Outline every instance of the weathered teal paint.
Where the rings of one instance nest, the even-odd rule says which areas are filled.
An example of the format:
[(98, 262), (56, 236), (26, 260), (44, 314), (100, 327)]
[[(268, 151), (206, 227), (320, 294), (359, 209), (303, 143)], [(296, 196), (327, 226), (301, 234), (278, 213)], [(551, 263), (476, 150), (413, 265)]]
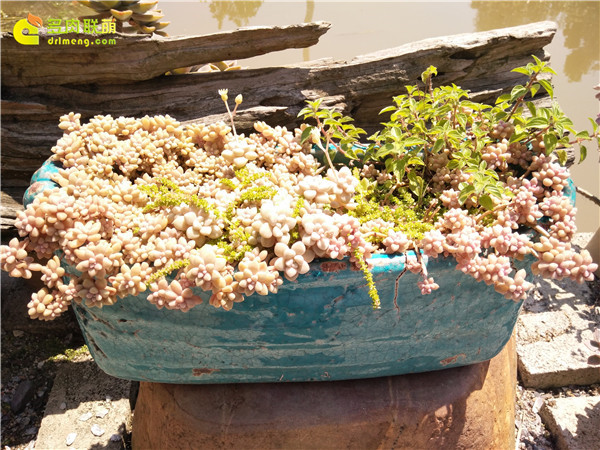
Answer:
[[(441, 258), (428, 261), (428, 270), (441, 288), (429, 295), (422, 295), (416, 284), (420, 277), (407, 271), (398, 282), (397, 307), (393, 303), (397, 278), (404, 267), (405, 256), (375, 255), (373, 273), (382, 303), (381, 310), (373, 310), (362, 272), (351, 270), (347, 261), (314, 261), (311, 270), (294, 282), (285, 281), (276, 294), (250, 296), (231, 311), (224, 311), (208, 305), (208, 293), (197, 291), (206, 301), (186, 313), (158, 309), (142, 296), (121, 298), (115, 305), (99, 309), (73, 304), (74, 310), (94, 359), (104, 371), (119, 378), (166, 383), (212, 383), (334, 380), (373, 377), (435, 370), (481, 362), (492, 358), (504, 347), (514, 328), (522, 303), (506, 299), (491, 288), (456, 270), (453, 258)], [(47, 161), (32, 182), (48, 183), (58, 166)], [(572, 181), (564, 194), (574, 202), (575, 190)]]
[(144, 295), (122, 299), (112, 306), (100, 309), (73, 305), (94, 360), (108, 374), (127, 379), (171, 383), (212, 383), (332, 380), (373, 377), (436, 370), (484, 361), (496, 355), (510, 338), (521, 304), (506, 299), (491, 288), (456, 270), (454, 261), (449, 258), (428, 261), (428, 270), (441, 287), (429, 295), (422, 295), (417, 286), (418, 276), (406, 271), (400, 279), (397, 298), (398, 310), (393, 303), (396, 278), (404, 267), (404, 255), (389, 257), (382, 255), (375, 258), (374, 278), (382, 301), (382, 310), (373, 310), (362, 272), (349, 269), (347, 261), (320, 261), (311, 263), (311, 271), (294, 282), (285, 281), (276, 294), (250, 296), (229, 311), (217, 309), (205, 302), (186, 313), (158, 309), (147, 301)]
[(50, 160), (46, 160), (42, 166), (33, 174), (30, 181), (30, 185), (23, 195), (23, 205), (26, 207), (32, 202), (37, 194), (51, 188), (58, 186), (52, 179), (52, 175), (56, 174), (62, 166), (60, 163)]

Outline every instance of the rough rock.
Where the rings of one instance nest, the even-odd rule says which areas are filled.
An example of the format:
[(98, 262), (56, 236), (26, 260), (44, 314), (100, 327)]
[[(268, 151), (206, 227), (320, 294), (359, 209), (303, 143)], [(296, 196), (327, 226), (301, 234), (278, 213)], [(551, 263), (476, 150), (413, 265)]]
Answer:
[(15, 391), (13, 395), (10, 404), (12, 412), (18, 413), (22, 411), (30, 400), (32, 399), (34, 394), (35, 388), (34, 384), (29, 380), (25, 380), (20, 382)]
[(541, 298), (540, 302), (529, 306), (530, 311), (545, 311), (520, 315), (517, 327), (517, 350), (519, 374), (524, 386), (539, 388), (557, 387), (571, 385), (587, 385), (600, 383), (600, 369), (588, 363), (589, 352), (582, 342), (591, 338), (596, 327), (600, 327), (600, 317), (592, 306), (584, 300), (591, 297), (588, 284), (579, 285), (569, 281), (555, 282), (544, 280), (539, 282), (538, 291)]
[(591, 397), (576, 397), (552, 399), (546, 402), (539, 412), (544, 422), (556, 439), (557, 448), (561, 450), (586, 450), (597, 449), (600, 444), (600, 396)]
[[(121, 448), (122, 440), (115, 441), (110, 438), (114, 435), (124, 436), (131, 412), (128, 399), (130, 382), (112, 377), (102, 372), (92, 360), (65, 364), (58, 371), (48, 401), (36, 442), (36, 449), (81, 449), (100, 448), (108, 450)], [(104, 409), (109, 411), (102, 417), (98, 417), (95, 412)], [(81, 422), (80, 417), (89, 415), (89, 419)], [(110, 397), (107, 398), (106, 392), (110, 392)]]
[(199, 385), (174, 385), (142, 382), (134, 416), (132, 443), (134, 448), (204, 448), (341, 448), (514, 448), (514, 404), (516, 381), (515, 343), (513, 338), (501, 353), (490, 361), (473, 365), (434, 372), (358, 380), (300, 383)]

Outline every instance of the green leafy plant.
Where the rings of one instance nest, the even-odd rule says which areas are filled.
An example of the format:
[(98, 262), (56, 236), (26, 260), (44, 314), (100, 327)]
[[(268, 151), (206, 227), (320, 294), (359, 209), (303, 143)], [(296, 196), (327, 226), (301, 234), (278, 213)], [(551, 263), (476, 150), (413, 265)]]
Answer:
[[(384, 128), (367, 138), (371, 143), (367, 146), (361, 145), (360, 140), (366, 131), (353, 125), (353, 119), (333, 110), (322, 109), (320, 100), (307, 102), (307, 106), (299, 114), (304, 120), (313, 119), (317, 124), (305, 128), (301, 136), (304, 141), (311, 140), (323, 150), (329, 166), (339, 153), (356, 165), (372, 164), (394, 176), (392, 182), (377, 185), (376, 190), (408, 188), (419, 208), (427, 195), (437, 196), (448, 184), (434, 186), (432, 180), (439, 168), (441, 159), (451, 176), (459, 172), (470, 175), (458, 183), (460, 204), (468, 204), (481, 212), (492, 209), (514, 196), (506, 183), (509, 177), (527, 175), (533, 170), (531, 166), (521, 167), (505, 153), (496, 164), (485, 161), (488, 148), (503, 142), (507, 146), (520, 146), (523, 151), (531, 149), (533, 154), (542, 153), (548, 156), (555, 152), (562, 166), (566, 163), (568, 146), (579, 145), (581, 162), (586, 158), (587, 148), (583, 143), (598, 138), (598, 125), (591, 119), (593, 132), (575, 131), (572, 122), (555, 102), (549, 107), (536, 107), (531, 99), (542, 89), (553, 99), (553, 89), (549, 80), (543, 78), (544, 74), (555, 73), (546, 63), (533, 56), (534, 61), (512, 71), (528, 76), (526, 84), (514, 86), (509, 94), (501, 95), (493, 106), (473, 102), (468, 99), (468, 92), (454, 85), (433, 88), (433, 79), (438, 70), (431, 65), (422, 75), (423, 86), (406, 86), (406, 93), (393, 98), (394, 104), (383, 109), (380, 114), (389, 114), (389, 120), (383, 123)], [(506, 134), (494, 133), (494, 129), (507, 127)]]

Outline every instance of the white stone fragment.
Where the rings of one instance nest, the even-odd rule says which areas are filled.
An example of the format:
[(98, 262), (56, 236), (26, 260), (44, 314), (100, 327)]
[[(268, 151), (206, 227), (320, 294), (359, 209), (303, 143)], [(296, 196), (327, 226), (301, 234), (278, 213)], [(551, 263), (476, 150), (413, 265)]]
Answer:
[(75, 432), (71, 432), (73, 433), (68, 434), (66, 438), (65, 443), (67, 446), (71, 446), (74, 442), (77, 436), (77, 433)]
[(98, 425), (97, 424), (93, 424), (91, 427), (91, 432), (96, 436), (102, 436), (105, 432), (105, 430)]
[(87, 413), (83, 414), (79, 417), (80, 422), (81, 421), (85, 421), (89, 420), (92, 416), (93, 414), (90, 412)]

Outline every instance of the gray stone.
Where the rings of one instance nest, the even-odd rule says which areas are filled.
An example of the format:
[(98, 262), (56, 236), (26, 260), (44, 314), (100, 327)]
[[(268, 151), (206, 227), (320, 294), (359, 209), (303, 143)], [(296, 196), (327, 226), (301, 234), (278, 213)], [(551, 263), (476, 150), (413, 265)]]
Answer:
[[(587, 385), (600, 383), (600, 370), (588, 363), (589, 351), (583, 343), (590, 339), (594, 330), (600, 326), (600, 318), (586, 301), (591, 295), (589, 286), (567, 281), (557, 283), (550, 281), (542, 281), (538, 287), (539, 302), (545, 311), (520, 315), (517, 327), (517, 349), (519, 374), (525, 387), (544, 388), (572, 385)], [(537, 311), (535, 305), (528, 305), (528, 311)]]
[(546, 402), (540, 411), (542, 419), (556, 440), (557, 448), (561, 450), (587, 450), (598, 449), (600, 445), (600, 395), (590, 397), (574, 397), (553, 399)]
[(35, 388), (33, 384), (30, 380), (25, 380), (20, 382), (15, 391), (10, 402), (11, 410), (16, 413), (20, 413), (31, 399), (33, 397)]
[[(73, 448), (72, 444), (69, 448), (64, 434), (56, 430), (64, 430), (77, 437), (76, 448), (100, 448), (108, 450), (116, 450), (121, 448), (121, 443), (111, 440), (112, 435), (125, 433), (131, 413), (128, 399), (130, 382), (107, 375), (90, 359), (89, 361), (64, 363), (58, 370), (48, 401), (36, 442), (36, 449), (51, 449), (55, 450)], [(96, 411), (105, 409), (110, 411), (102, 417), (95, 417), (92, 425), (89, 419), (94, 416)], [(82, 416), (89, 417), (87, 421), (79, 421)], [(108, 395), (112, 398), (106, 401)]]

